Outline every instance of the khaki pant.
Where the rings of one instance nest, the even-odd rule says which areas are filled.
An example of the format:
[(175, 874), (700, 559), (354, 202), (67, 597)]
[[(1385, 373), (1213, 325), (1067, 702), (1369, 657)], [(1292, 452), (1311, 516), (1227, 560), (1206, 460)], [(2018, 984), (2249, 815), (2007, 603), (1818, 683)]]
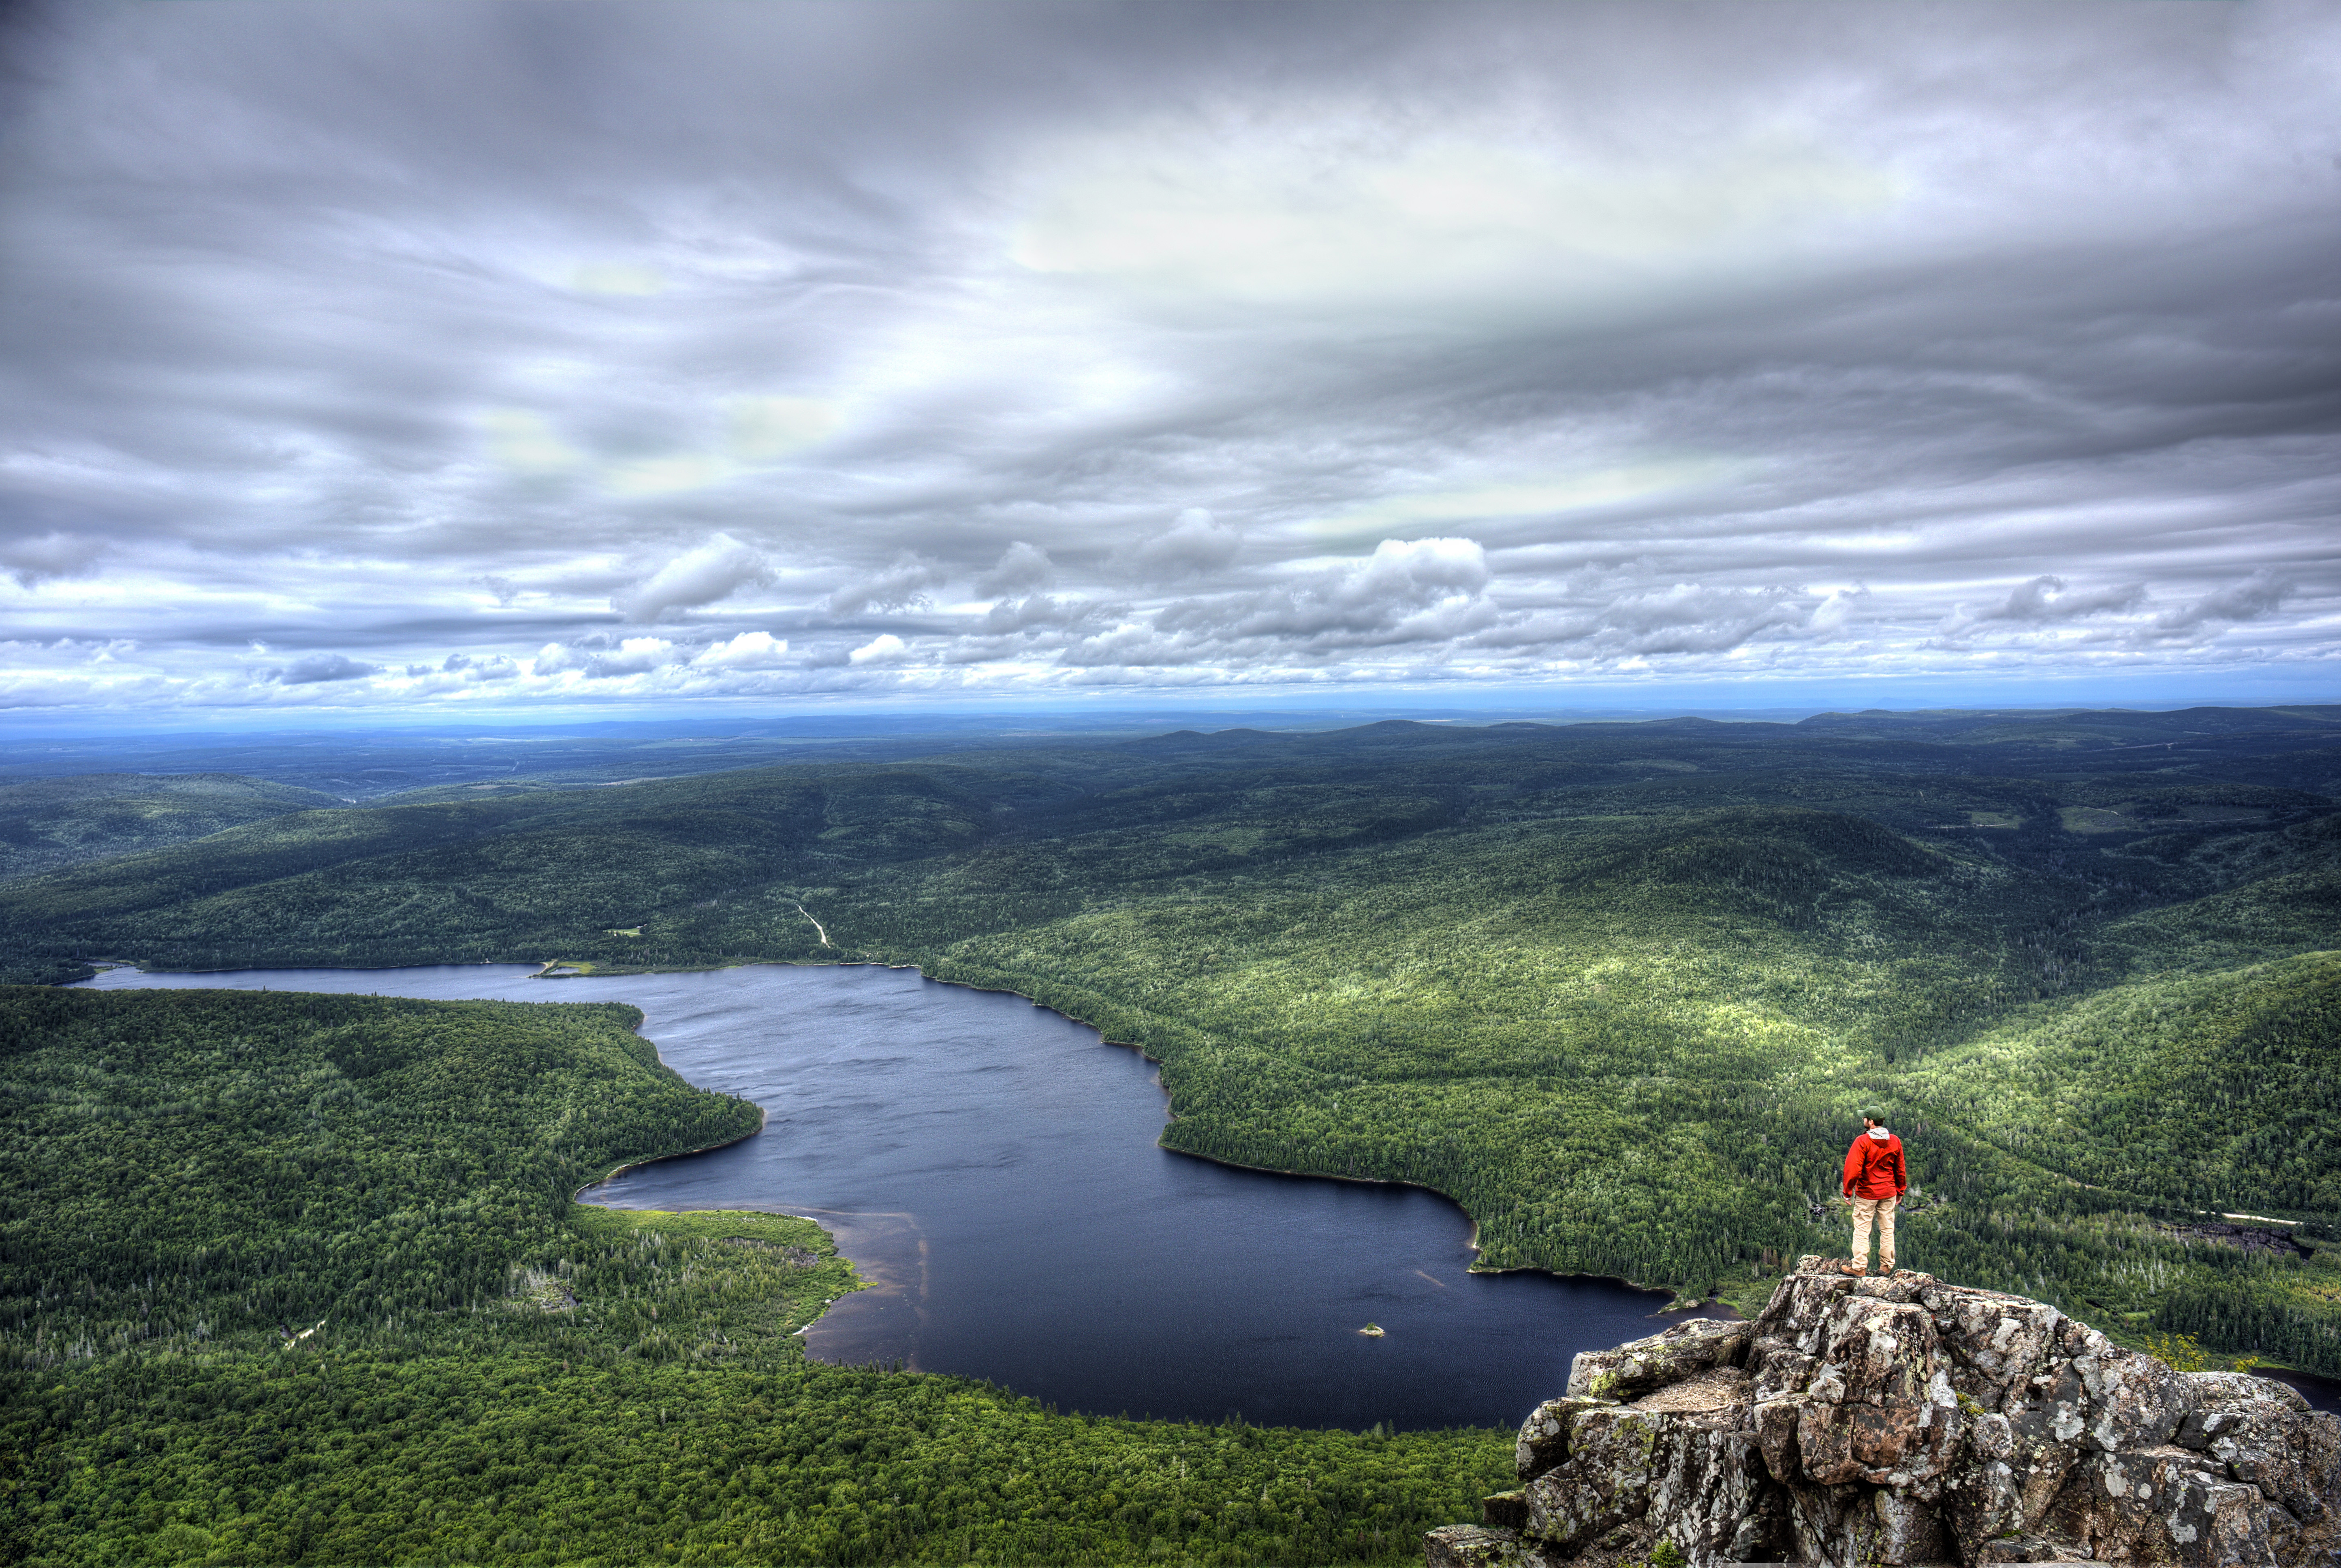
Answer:
[(1880, 1199), (1857, 1197), (1853, 1199), (1852, 1220), (1852, 1256), (1855, 1263), (1867, 1266), (1869, 1253), (1869, 1236), (1873, 1216), (1876, 1220), (1878, 1235), (1878, 1263), (1884, 1272), (1891, 1273), (1895, 1266), (1896, 1248), (1896, 1213), (1899, 1197), (1889, 1196)]

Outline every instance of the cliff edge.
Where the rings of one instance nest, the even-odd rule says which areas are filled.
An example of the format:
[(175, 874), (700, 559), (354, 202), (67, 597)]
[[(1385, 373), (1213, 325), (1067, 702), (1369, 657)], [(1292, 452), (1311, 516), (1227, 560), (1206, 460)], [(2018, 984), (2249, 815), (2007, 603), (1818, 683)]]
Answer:
[(1516, 1452), (1522, 1489), (1488, 1499), (1485, 1526), (1449, 1526), (1425, 1538), (1429, 1568), (1543, 1568), (1680, 1557), (1693, 1568), (1764, 1561), (1858, 1568), (2085, 1561), (2273, 1568), (2341, 1568), (2341, 1416), (2315, 1412), (2286, 1384), (2238, 1373), (2178, 1373), (2028, 1298), (1947, 1284), (1918, 1272), (1858, 1279), (1836, 1272), (1836, 1260), (1805, 1257), (1752, 1323), (1691, 1319), (1650, 1338), (1576, 1357), (1564, 1397), (1543, 1403), (1522, 1425)]

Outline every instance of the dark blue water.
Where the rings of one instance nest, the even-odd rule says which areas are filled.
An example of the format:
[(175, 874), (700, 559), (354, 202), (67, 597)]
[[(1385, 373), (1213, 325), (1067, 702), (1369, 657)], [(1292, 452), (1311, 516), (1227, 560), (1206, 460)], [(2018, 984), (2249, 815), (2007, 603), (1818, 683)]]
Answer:
[[(1573, 1353), (1657, 1332), (1665, 1297), (1600, 1281), (1468, 1274), (1469, 1223), (1453, 1203), (1420, 1190), (1238, 1171), (1157, 1148), (1166, 1108), (1151, 1064), (1023, 999), (933, 984), (907, 970), (763, 966), (688, 974), (535, 981), (526, 967), (466, 965), (383, 971), (275, 971), (185, 975), (107, 971), (92, 986), (256, 986), (419, 997), (631, 1002), (647, 1014), (643, 1032), (683, 1077), (765, 1106), (766, 1130), (739, 1145), (643, 1167), (585, 1194), (589, 1201), (643, 1209), (753, 1207), (812, 1216), (829, 1227), (875, 1288), (841, 1301), (807, 1337), (813, 1354), (836, 1363), (901, 1359), (915, 1368), (984, 1378), (1064, 1408), (1211, 1421), (1237, 1412), (1257, 1424), (1515, 1425), (1539, 1400), (1559, 1393)], [(1380, 1340), (1356, 1332), (1370, 1320), (1388, 1331)]]

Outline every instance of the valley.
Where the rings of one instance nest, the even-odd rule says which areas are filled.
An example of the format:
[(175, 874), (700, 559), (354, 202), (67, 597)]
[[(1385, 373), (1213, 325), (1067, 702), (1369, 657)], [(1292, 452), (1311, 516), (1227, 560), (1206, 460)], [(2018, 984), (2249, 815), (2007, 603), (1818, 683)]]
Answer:
[[(1034, 999), (1159, 1059), (1172, 1113), (1163, 1145), (1231, 1164), (1430, 1186), (1473, 1216), (1482, 1267), (1609, 1276), (1745, 1305), (1762, 1299), (1782, 1259), (1842, 1246), (1834, 1174), (1858, 1108), (1882, 1103), (1913, 1153), (1903, 1258), (1947, 1279), (2037, 1296), (2130, 1343), (2184, 1333), (2215, 1353), (2341, 1374), (2341, 1165), (2333, 1066), (2341, 1022), (2341, 709), (1826, 716), (1798, 724), (1377, 724), (1313, 734), (1241, 730), (1004, 746), (976, 738), (912, 754), (285, 813), (0, 882), (0, 952), (26, 1017), (9, 1071), (46, 1051), (42, 1104), (125, 1122), (162, 1114), (66, 1084), (105, 1072), (115, 1027), (40, 1012), (96, 958), (182, 970), (506, 961), (612, 972), (874, 961)], [(465, 1222), (445, 1259), (384, 1229), (405, 1206), (313, 1224), (269, 1210), (176, 1221), (154, 1181), (124, 1193), (158, 1235), (225, 1227), (238, 1281), (174, 1301), (174, 1323), (237, 1311), (258, 1335), (299, 1268), (360, 1270), (400, 1357), (482, 1329), (501, 1268), (575, 1252), (593, 1232), (551, 1174), (500, 1176), (486, 1150), (555, 1113), (518, 1099), (495, 1136), (418, 1120), (448, 1205), (526, 1186), (542, 1218)], [(43, 1400), (211, 1364), (200, 1345), (145, 1343), (129, 1261), (151, 1242), (40, 1226), (58, 1130), (12, 1112), (11, 1322), (20, 1372)], [(1190, 1561), (1398, 1560), (1414, 1543), (1350, 1533), (1338, 1553), (1304, 1509), (1245, 1537), (1222, 1498), (1210, 1509), (1143, 1509), (1113, 1538), (1015, 1537), (1033, 1560), (1113, 1560), (1164, 1542)], [(1332, 1435), (1210, 1437), (1260, 1455), (1339, 1440), (1345, 1474), (1413, 1464), (1455, 1478), (1505, 1460), (1490, 1433)], [(560, 1167), (713, 1142), (674, 1123), (731, 1114), (675, 1082), (640, 1127), (539, 1152)], [(680, 1313), (792, 1379), (879, 1378), (802, 1363), (710, 1290)], [(216, 1047), (163, 1106), (292, 1103)], [(270, 1024), (153, 1020), (155, 1039), (362, 1041), (376, 1025)], [(633, 1316), (557, 1359), (672, 1377)], [(1461, 1480), (1393, 1492), (1432, 1523), (1478, 1494)], [(951, 1555), (930, 1513), (870, 1561)], [(1169, 1453), (1210, 1430), (1131, 1424), (1111, 1441)], [(497, 1353), (550, 1358), (552, 1329), (495, 1327)], [(1014, 1424), (1016, 1395), (973, 1387), (903, 1398), (973, 1401)], [(46, 1429), (55, 1457), (100, 1439), (76, 1416)], [(1051, 1444), (1105, 1429), (1030, 1412)], [(379, 1003), (385, 1039), (408, 1038), (414, 1004)], [(325, 1170), (293, 1163), (271, 1190), (304, 1193)]]

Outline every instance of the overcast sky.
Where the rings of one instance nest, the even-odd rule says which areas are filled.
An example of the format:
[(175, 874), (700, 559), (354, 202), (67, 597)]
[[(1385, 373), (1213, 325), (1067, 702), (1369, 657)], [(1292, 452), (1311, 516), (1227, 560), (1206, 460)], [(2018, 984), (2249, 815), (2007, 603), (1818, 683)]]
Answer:
[(559, 701), (1276, 690), (1772, 689), (1817, 679), (1928, 679), (2007, 699), (2031, 680), (2083, 676), (2341, 695), (2341, 6), (2305, 4), (1755, 5), (1129, 3), (75, 4), (0, 11), (0, 705), (35, 709), (552, 706)]

